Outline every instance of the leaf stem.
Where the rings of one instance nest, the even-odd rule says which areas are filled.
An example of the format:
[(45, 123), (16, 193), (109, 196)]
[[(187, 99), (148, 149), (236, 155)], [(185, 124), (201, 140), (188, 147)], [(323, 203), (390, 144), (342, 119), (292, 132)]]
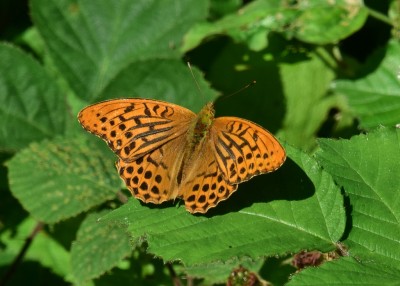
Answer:
[(41, 222), (38, 222), (35, 227), (31, 233), (26, 239), (24, 244), (19, 253), (5, 274), (0, 281), (0, 286), (5, 286), (7, 283), (11, 278), (22, 261), (33, 240), (38, 233), (42, 230), (45, 224)]
[(125, 194), (120, 191), (117, 191), (117, 198), (120, 202), (124, 204), (128, 202), (128, 198)]
[(167, 265), (166, 266), (169, 272), (172, 279), (173, 283), (174, 286), (183, 286), (179, 278), (180, 277), (177, 277), (176, 273), (171, 263), (169, 262), (165, 264)]
[(387, 16), (366, 6), (365, 6), (368, 11), (368, 12), (370, 16), (375, 18), (393, 27), (394, 27), (394, 25), (390, 18)]

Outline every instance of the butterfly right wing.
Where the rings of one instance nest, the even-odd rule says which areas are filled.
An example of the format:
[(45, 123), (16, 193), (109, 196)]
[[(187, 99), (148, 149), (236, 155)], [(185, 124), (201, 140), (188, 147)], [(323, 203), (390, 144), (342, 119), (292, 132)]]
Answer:
[(218, 203), (227, 199), (237, 190), (238, 186), (237, 184), (230, 184), (219, 170), (216, 161), (210, 161), (203, 165), (202, 164), (203, 170), (192, 180), (186, 182), (184, 186), (186, 189), (183, 194), (183, 198), (185, 202), (186, 210), (192, 213), (206, 213), (211, 208), (215, 207)]
[(79, 113), (78, 118), (83, 128), (106, 141), (110, 148), (117, 154), (119, 158), (126, 162), (132, 162), (163, 145), (163, 144), (180, 136), (186, 132), (191, 121), (196, 115), (192, 111), (180, 106), (162, 101), (146, 99), (133, 98), (131, 99), (118, 99), (105, 101), (86, 107)]
[(212, 142), (207, 140), (192, 154), (190, 164), (186, 169), (185, 178), (180, 189), (180, 196), (182, 196), (185, 202), (185, 206), (188, 211), (192, 213), (206, 213), (211, 208), (216, 206), (220, 202), (229, 198), (237, 189), (238, 185), (229, 183), (219, 168), (213, 149)]
[(248, 180), (254, 176), (261, 174), (275, 171), (283, 164), (286, 158), (286, 154), (284, 149), (276, 138), (270, 132), (258, 125), (250, 121), (244, 119), (233, 117), (218, 117), (214, 122), (210, 133), (214, 144), (216, 159), (220, 169), (229, 183), (236, 184)]

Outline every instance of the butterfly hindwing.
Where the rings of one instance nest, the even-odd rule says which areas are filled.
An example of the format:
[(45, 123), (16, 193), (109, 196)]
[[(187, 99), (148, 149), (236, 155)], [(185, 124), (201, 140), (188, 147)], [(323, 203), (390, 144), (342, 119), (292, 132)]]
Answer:
[(178, 186), (176, 178), (180, 167), (181, 157), (184, 153), (185, 141), (183, 137), (172, 140), (160, 147), (150, 152), (134, 161), (130, 162), (119, 159), (117, 163), (117, 168), (121, 177), (124, 181), (127, 187), (135, 197), (143, 201), (158, 204), (168, 200), (173, 199), (178, 195)]
[(205, 213), (211, 208), (216, 206), (221, 201), (228, 199), (233, 192), (237, 190), (237, 184), (231, 184), (226, 180), (224, 175), (220, 170), (210, 144), (205, 144), (199, 153), (198, 160), (194, 162), (195, 167), (191, 168), (191, 170), (197, 170), (194, 172), (189, 172), (187, 178), (182, 185), (183, 198), (185, 202), (186, 209), (192, 213)]

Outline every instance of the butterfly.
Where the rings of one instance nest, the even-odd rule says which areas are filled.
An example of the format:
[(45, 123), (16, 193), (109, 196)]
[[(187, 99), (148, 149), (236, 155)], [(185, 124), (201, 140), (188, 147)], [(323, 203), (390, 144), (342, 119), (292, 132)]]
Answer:
[(78, 119), (83, 128), (104, 140), (118, 157), (116, 165), (120, 176), (133, 196), (146, 203), (160, 204), (165, 201), (180, 198), (184, 200), (186, 209), (191, 213), (205, 213), (220, 202), (229, 198), (237, 189), (239, 184), (257, 175), (277, 170), (284, 162), (286, 158), (285, 150), (272, 134), (260, 126), (250, 121), (235, 117), (224, 117), (214, 118), (214, 110), (213, 103), (206, 104), (198, 114), (178, 105), (158, 100), (135, 98), (110, 100), (91, 105), (80, 111)]

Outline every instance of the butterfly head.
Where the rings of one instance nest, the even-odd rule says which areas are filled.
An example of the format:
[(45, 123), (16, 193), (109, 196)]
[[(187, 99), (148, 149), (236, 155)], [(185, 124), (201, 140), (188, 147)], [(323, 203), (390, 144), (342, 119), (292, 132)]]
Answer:
[(199, 111), (198, 117), (202, 122), (203, 124), (208, 126), (211, 125), (214, 119), (215, 111), (213, 102), (209, 102), (204, 106), (200, 112)]

